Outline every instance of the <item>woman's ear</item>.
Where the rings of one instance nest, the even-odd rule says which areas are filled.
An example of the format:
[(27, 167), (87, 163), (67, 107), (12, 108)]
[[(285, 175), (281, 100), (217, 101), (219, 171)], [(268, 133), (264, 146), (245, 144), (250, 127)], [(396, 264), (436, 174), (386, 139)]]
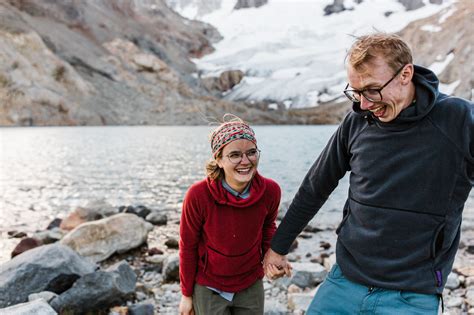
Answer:
[(407, 64), (404, 68), (401, 73), (401, 82), (404, 86), (405, 85), (409, 84), (412, 80), (414, 73), (414, 65), (412, 64)]
[(219, 167), (219, 168), (223, 168), (222, 163), (222, 159), (218, 157), (218, 158), (215, 159), (217, 164)]

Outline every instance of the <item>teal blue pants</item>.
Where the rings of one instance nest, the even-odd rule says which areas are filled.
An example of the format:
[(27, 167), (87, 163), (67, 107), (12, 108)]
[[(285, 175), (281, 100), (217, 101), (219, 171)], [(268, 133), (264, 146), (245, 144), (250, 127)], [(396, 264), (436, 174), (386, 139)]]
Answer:
[(387, 315), (435, 315), (439, 314), (439, 298), (437, 295), (423, 294), (406, 291), (391, 290), (364, 286), (350, 281), (344, 277), (337, 263), (331, 270), (327, 278), (318, 290), (308, 309), (306, 314), (311, 315)]

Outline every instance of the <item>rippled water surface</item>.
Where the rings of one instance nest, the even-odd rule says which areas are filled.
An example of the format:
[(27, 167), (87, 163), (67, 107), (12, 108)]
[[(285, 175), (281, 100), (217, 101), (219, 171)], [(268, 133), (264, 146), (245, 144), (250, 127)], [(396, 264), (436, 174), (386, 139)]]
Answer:
[[(92, 200), (103, 198), (114, 206), (138, 204), (165, 211), (179, 210), (184, 193), (190, 184), (204, 177), (203, 167), (210, 154), (208, 135), (211, 127), (64, 127), (0, 128), (0, 192), (2, 196), (0, 203), (0, 232), (4, 238), (6, 231), (19, 230), (28, 232), (45, 228), (54, 217), (63, 217), (76, 206), (85, 205)], [(256, 126), (255, 129), (262, 153), (259, 170), (263, 175), (274, 179), (281, 185), (283, 192), (283, 202), (291, 200), (305, 174), (337, 126)], [(346, 176), (316, 218), (324, 225), (335, 225), (340, 219), (340, 211), (348, 189)], [(465, 210), (465, 220), (474, 221), (474, 194), (472, 191)]]

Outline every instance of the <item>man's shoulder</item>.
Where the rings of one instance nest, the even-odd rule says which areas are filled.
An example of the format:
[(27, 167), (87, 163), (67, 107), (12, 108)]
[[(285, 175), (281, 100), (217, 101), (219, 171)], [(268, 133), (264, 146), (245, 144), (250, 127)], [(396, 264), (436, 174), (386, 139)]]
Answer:
[(451, 113), (452, 114), (465, 114), (474, 111), (474, 103), (466, 99), (454, 96), (450, 96), (440, 93), (438, 97), (436, 102), (436, 106), (434, 107), (435, 113), (438, 112), (443, 115)]

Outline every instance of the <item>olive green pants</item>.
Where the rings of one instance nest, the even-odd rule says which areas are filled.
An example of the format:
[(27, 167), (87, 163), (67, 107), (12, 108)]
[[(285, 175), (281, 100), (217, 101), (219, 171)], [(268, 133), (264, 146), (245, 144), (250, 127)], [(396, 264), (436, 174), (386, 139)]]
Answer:
[(264, 312), (264, 293), (262, 280), (257, 280), (252, 286), (242, 291), (235, 293), (232, 301), (228, 301), (220, 296), (219, 294), (201, 285), (195, 284), (193, 298), (193, 307), (196, 315), (262, 315)]

